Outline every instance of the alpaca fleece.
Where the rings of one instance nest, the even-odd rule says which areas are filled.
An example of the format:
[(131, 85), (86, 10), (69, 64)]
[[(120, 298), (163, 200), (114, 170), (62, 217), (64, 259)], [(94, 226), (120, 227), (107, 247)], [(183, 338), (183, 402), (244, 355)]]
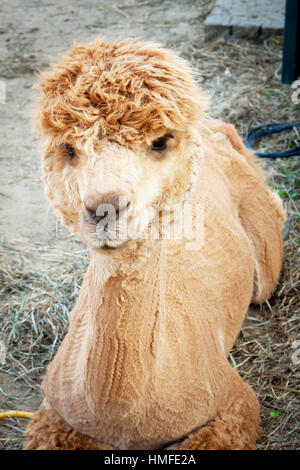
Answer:
[[(278, 280), (283, 256), (281, 232), (285, 219), (280, 200), (268, 187), (254, 155), (246, 149), (233, 126), (209, 118), (206, 112), (207, 98), (197, 86), (187, 65), (173, 53), (150, 43), (140, 43), (130, 40), (110, 44), (97, 40), (85, 46), (77, 46), (40, 79), (41, 96), (38, 105), (37, 122), (44, 139), (43, 165), (46, 194), (65, 225), (81, 235), (91, 248), (90, 261), (77, 302), (71, 313), (69, 329), (47, 371), (42, 387), (43, 403), (28, 428), (26, 449), (155, 449), (159, 448), (196, 449), (253, 449), (259, 433), (259, 406), (253, 391), (230, 365), (227, 356), (238, 334), (250, 302), (261, 303), (271, 295)], [(118, 248), (109, 251), (99, 248), (82, 221), (84, 216), (83, 195), (99, 191), (98, 169), (106, 158), (114, 181), (131, 194), (132, 205), (143, 209), (152, 202), (171, 209), (176, 205), (190, 204), (194, 222), (200, 207), (203, 212), (203, 237), (173, 239), (142, 237), (128, 240)], [(150, 143), (169, 132), (174, 136), (163, 156), (157, 160), (149, 148)], [(78, 155), (70, 164), (61, 148), (62, 144), (72, 144)], [(152, 183), (148, 190), (136, 176), (145, 174)]]

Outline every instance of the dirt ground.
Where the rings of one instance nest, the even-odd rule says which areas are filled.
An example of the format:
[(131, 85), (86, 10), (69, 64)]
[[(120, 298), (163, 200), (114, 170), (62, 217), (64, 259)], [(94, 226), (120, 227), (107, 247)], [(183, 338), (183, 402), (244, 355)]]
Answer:
[[(57, 52), (66, 52), (73, 42), (86, 42), (100, 35), (108, 39), (135, 37), (156, 41), (176, 50), (193, 64), (198, 72), (198, 81), (211, 94), (212, 114), (234, 123), (243, 135), (252, 125), (273, 120), (295, 120), (300, 109), (290, 105), (290, 89), (280, 84), (279, 68), (282, 40), (276, 37), (267, 43), (263, 42), (248, 44), (230, 39), (214, 38), (206, 43), (203, 21), (215, 2), (202, 0), (168, 0), (150, 1), (118, 0), (112, 2), (108, 0), (51, 0), (3, 0), (0, 6), (0, 81), (4, 83), (6, 92), (5, 103), (0, 103), (0, 234), (5, 261), (16, 255), (22, 258), (23, 269), (55, 276), (61, 275), (73, 266), (74, 261), (86, 257), (86, 249), (76, 237), (72, 237), (57, 221), (45, 200), (41, 181), (38, 139), (31, 127), (30, 115), (33, 93), (32, 86), (36, 80), (34, 73), (56, 60)], [(21, 383), (20, 377), (22, 366), (18, 363), (18, 381), (10, 363), (6, 368), (2, 357), (3, 366), (0, 372), (0, 410), (17, 409), (36, 410), (41, 400), (38, 384), (44, 372), (43, 366), (37, 374), (30, 389)], [(26, 422), (10, 420), (0, 426), (0, 448), (19, 448), (22, 442), (22, 431)], [(289, 430), (292, 442), (282, 444), (282, 448), (299, 448), (299, 434), (293, 429), (294, 434)], [(274, 185), (281, 168), (264, 164)], [(291, 195), (285, 203), (294, 215), (299, 212)], [(292, 405), (293, 409), (299, 405), (298, 397), (293, 394)], [(270, 448), (270, 442), (266, 438), (260, 448)], [(4, 327), (0, 338), (5, 344)], [(297, 340), (295, 329), (291, 340)], [(272, 429), (273, 439), (276, 434), (275, 425)], [(235, 357), (239, 357), (240, 351), (236, 351)], [(288, 170), (295, 171), (295, 165)], [(270, 116), (270, 110), (276, 114)]]

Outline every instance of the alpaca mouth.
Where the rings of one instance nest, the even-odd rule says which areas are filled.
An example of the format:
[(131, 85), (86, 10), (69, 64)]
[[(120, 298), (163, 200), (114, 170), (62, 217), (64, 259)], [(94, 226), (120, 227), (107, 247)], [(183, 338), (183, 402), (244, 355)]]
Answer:
[(101, 248), (115, 249), (123, 245), (130, 238), (128, 232), (127, 227), (126, 230), (117, 223), (110, 223), (110, 222), (103, 224), (99, 222), (95, 224), (94, 230), (96, 238)]
[(112, 250), (112, 251), (117, 249), (124, 245), (129, 239), (123, 240), (122, 241), (118, 240), (112, 240), (108, 239), (104, 242), (101, 242), (100, 240), (99, 247), (101, 249), (103, 249), (108, 251)]
[(87, 218), (83, 218), (80, 233), (81, 231), (81, 236), (84, 241), (93, 248), (97, 249), (101, 249), (109, 251), (112, 251), (117, 249), (124, 245), (126, 242), (130, 240), (130, 237), (127, 230), (121, 230), (118, 224), (102, 224), (98, 222), (89, 220)]
[(127, 240), (121, 243), (116, 244), (104, 243), (103, 245), (99, 245), (98, 249), (108, 252), (116, 251), (124, 246), (128, 240)]
[(106, 251), (110, 251), (110, 250), (112, 251), (116, 249), (118, 247), (114, 246), (110, 246), (106, 244), (105, 244), (99, 248), (102, 249)]
[(90, 217), (90, 215), (84, 214), (81, 220), (81, 235), (83, 239), (87, 244), (96, 249), (112, 250), (112, 251), (122, 247), (130, 241), (147, 238), (149, 235), (147, 232), (155, 213), (155, 209), (151, 206), (150, 208), (144, 210), (142, 215), (132, 214), (121, 217), (113, 218)]
[(130, 239), (128, 238), (120, 240), (114, 239), (110, 239), (108, 238), (104, 240), (100, 240), (96, 237), (92, 236), (89, 235), (84, 237), (88, 245), (95, 249), (103, 250), (108, 252), (117, 250), (124, 246)]
[(122, 246), (130, 239), (128, 236), (118, 234), (116, 235), (112, 235), (108, 233), (108, 230), (104, 231), (99, 235), (99, 231), (97, 234), (97, 228), (96, 230), (96, 234), (92, 237), (94, 242), (97, 247), (106, 250), (114, 250), (121, 247)]

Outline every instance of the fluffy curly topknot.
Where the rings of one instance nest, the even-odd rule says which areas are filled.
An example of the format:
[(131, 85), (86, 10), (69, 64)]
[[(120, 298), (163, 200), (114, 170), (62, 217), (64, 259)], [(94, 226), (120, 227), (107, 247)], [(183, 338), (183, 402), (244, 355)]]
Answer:
[(39, 87), (42, 91), (38, 106), (37, 127), (45, 133), (51, 135), (52, 144), (74, 138), (81, 140), (83, 144), (89, 139), (106, 137), (122, 144), (137, 143), (162, 132), (167, 128), (182, 130), (188, 129), (195, 121), (203, 116), (207, 103), (207, 98), (197, 86), (193, 77), (193, 73), (185, 61), (173, 53), (149, 42), (138, 42), (132, 39), (119, 42), (107, 43), (99, 39), (85, 45), (77, 45), (65, 56), (60, 56), (60, 63), (52, 65), (49, 71), (41, 74)]

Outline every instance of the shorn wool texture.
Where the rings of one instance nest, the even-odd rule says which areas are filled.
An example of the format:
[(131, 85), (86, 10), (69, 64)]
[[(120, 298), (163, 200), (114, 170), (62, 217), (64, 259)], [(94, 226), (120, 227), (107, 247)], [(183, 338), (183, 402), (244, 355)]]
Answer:
[[(283, 256), (281, 232), (285, 218), (280, 200), (267, 186), (263, 173), (253, 153), (246, 149), (234, 127), (209, 117), (206, 94), (197, 86), (189, 66), (174, 53), (155, 44), (130, 40), (108, 43), (98, 39), (86, 45), (77, 45), (40, 77), (36, 121), (43, 143), (42, 162), (46, 195), (64, 224), (80, 235), (90, 248), (90, 262), (75, 306), (71, 313), (69, 329), (46, 373), (42, 386), (43, 402), (27, 429), (26, 449), (254, 449), (259, 433), (259, 405), (255, 394), (228, 362), (227, 357), (240, 329), (250, 303), (262, 303), (271, 296), (279, 277)], [(193, 223), (200, 209), (203, 214), (200, 238), (195, 230), (190, 236), (166, 237), (162, 235), (174, 226), (174, 214), (188, 204)], [(104, 215), (96, 212), (103, 203), (113, 205), (117, 217), (99, 225)], [(126, 206), (117, 202), (120, 197), (126, 198)], [(154, 238), (151, 228), (156, 224), (158, 231)], [(162, 223), (162, 213), (170, 215)]]

